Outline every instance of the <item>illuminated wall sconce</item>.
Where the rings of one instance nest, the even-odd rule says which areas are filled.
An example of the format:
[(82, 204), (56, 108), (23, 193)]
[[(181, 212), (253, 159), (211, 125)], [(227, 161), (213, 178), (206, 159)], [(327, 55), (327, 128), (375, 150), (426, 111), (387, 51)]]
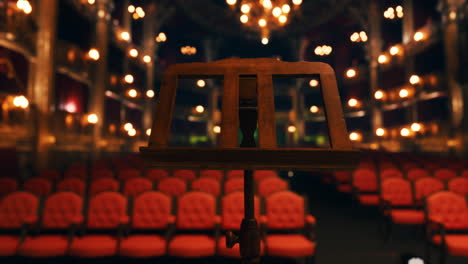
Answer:
[(426, 36), (425, 35), (423, 32), (419, 31), (417, 31), (414, 35), (413, 37), (414, 41), (418, 42), (424, 40)]
[(317, 46), (314, 50), (315, 55), (322, 56), (327, 56), (331, 54), (332, 50), (333, 50), (331, 46), (325, 45), (321, 45), (323, 46)]
[(381, 100), (384, 99), (385, 95), (385, 92), (381, 90), (377, 90), (374, 94), (374, 98), (377, 100)]
[(383, 128), (377, 128), (375, 132), (376, 136), (381, 137), (385, 136), (386, 132), (387, 131)]
[(27, 98), (25, 96), (21, 95), (13, 98), (13, 104), (15, 107), (24, 109), (28, 108), (29, 104), (29, 102)]
[(149, 98), (152, 98), (156, 95), (155, 94), (153, 90), (149, 90), (146, 92), (146, 96)]
[(131, 48), (128, 53), (130, 57), (136, 58), (137, 57), (139, 53), (137, 49), (135, 48)]
[(411, 129), (411, 131), (416, 132), (420, 132), (423, 128), (423, 126), (419, 123), (412, 123), (410, 127)]
[(402, 98), (406, 98), (409, 96), (409, 92), (408, 89), (404, 88), (400, 89), (399, 93), (399, 97)]
[(389, 60), (387, 56), (387, 55), (382, 54), (382, 56), (381, 54), (378, 58), (378, 63), (381, 64), (385, 64), (389, 62)]
[(125, 123), (123, 127), (126, 132), (127, 130), (127, 132), (132, 129), (133, 129), (133, 124), (132, 124), (128, 122), (126, 123)]
[(362, 134), (358, 132), (351, 132), (349, 135), (349, 139), (352, 141), (361, 141), (362, 139)]
[(401, 48), (397, 45), (393, 46), (389, 49), (390, 56), (391, 55), (393, 56), (401, 54)]
[(421, 82), (422, 82), (420, 77), (417, 75), (412, 75), (409, 79), (410, 84), (414, 85), (421, 84)]
[(125, 75), (124, 79), (125, 83), (130, 84), (132, 84), (134, 82), (134, 78), (133, 75), (129, 74)]
[(97, 124), (99, 121), (99, 119), (97, 115), (93, 113), (92, 113), (88, 115), (87, 118), (87, 122), (90, 124)]
[(400, 131), (400, 135), (403, 137), (409, 137), (411, 133), (411, 131), (407, 128), (402, 128)]
[(160, 42), (165, 42), (167, 41), (167, 37), (165, 33), (164, 32), (160, 32), (157, 36), (155, 40), (159, 43)]
[(130, 41), (130, 33), (126, 31), (122, 31), (120, 34), (120, 39), (126, 41)]
[(197, 86), (203, 88), (201, 87), (205, 87), (206, 83), (204, 80), (201, 79), (197, 81)]
[(151, 57), (152, 56), (147, 55), (143, 56), (143, 62), (148, 63), (150, 63), (152, 61)]
[(313, 79), (309, 81), (309, 86), (312, 87), (317, 87), (319, 85), (319, 81), (315, 79)]
[(138, 95), (138, 94), (137, 90), (132, 88), (133, 89), (129, 89), (127, 92), (127, 95), (132, 98), (136, 98)]
[(146, 131), (146, 135), (149, 136), (151, 135), (151, 130), (149, 127)]
[(353, 42), (367, 42), (368, 38), (368, 37), (365, 31), (360, 31), (362, 32), (355, 32), (350, 36), (350, 40)]
[(348, 101), (348, 106), (354, 108), (360, 107), (361, 106), (361, 102), (355, 98), (350, 98)]
[(320, 109), (318, 109), (320, 108), (314, 105), (312, 106), (311, 106), (309, 110), (310, 110), (310, 112), (314, 114), (318, 113)]
[(131, 128), (131, 129), (127, 131), (128, 135), (131, 137), (132, 137), (136, 136), (137, 132), (135, 128)]
[(88, 52), (88, 58), (89, 58), (95, 61), (98, 61), (100, 57), (100, 55), (99, 51), (95, 48), (91, 48)]
[(350, 78), (355, 78), (357, 75), (357, 70), (353, 68), (351, 68), (347, 70), (346, 73), (346, 77), (352, 79)]
[(195, 107), (195, 112), (199, 113), (200, 114), (204, 112), (205, 110), (205, 108), (201, 105), (199, 105)]
[(213, 131), (216, 135), (217, 134), (221, 133), (221, 127), (217, 125), (213, 127)]
[(17, 8), (22, 11), (26, 14), (30, 14), (32, 11), (32, 7), (29, 1), (25, 0), (18, 0), (16, 4)]
[(193, 55), (197, 53), (197, 49), (195, 47), (189, 46), (185, 46), (181, 48), (181, 53), (184, 55)]
[(289, 125), (287, 129), (289, 133), (295, 133), (297, 130), (296, 126), (292, 125)]

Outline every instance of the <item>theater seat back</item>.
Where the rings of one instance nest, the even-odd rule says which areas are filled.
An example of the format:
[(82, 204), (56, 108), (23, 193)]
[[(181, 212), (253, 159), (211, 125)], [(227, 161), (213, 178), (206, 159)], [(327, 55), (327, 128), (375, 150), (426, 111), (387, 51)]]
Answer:
[(134, 198), (133, 202), (132, 217), (132, 228), (139, 229), (163, 229), (167, 227), (170, 215), (171, 215), (171, 198), (167, 195), (163, 193), (155, 191), (149, 191), (144, 193), (140, 194)]
[(27, 221), (29, 222), (35, 218), (37, 218), (39, 204), (39, 200), (33, 193), (19, 191), (9, 194), (0, 200), (0, 229), (18, 229)]
[(52, 195), (47, 198), (44, 205), (42, 216), (42, 227), (50, 229), (65, 229), (69, 227), (73, 222), (82, 217), (82, 213), (83, 203), (82, 198), (78, 194), (70, 192), (60, 192)]
[(126, 215), (127, 205), (127, 201), (125, 197), (119, 193), (113, 192), (104, 192), (96, 195), (90, 199), (87, 212), (87, 227), (91, 229), (113, 229), (117, 228), (121, 221)]
[(216, 200), (214, 196), (210, 194), (202, 192), (194, 191), (193, 192), (189, 192), (179, 197), (178, 202), (176, 226), (180, 229), (205, 230), (214, 228), (216, 221)]
[(304, 198), (297, 194), (293, 192), (289, 191), (281, 191), (272, 194), (265, 199), (266, 216), (268, 220), (267, 225), (268, 229), (300, 229), (304, 227), (305, 209), (305, 203)]

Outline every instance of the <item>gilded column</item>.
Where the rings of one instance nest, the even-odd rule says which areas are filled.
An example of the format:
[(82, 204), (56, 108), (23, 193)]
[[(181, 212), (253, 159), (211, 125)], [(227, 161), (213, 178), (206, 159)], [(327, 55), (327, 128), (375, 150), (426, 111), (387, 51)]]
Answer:
[(38, 28), (36, 44), (36, 52), (37, 56), (34, 71), (32, 98), (32, 110), (35, 122), (34, 141), (34, 148), (36, 167), (40, 169), (45, 168), (51, 165), (51, 149), (55, 142), (54, 134), (51, 128), (52, 118), (55, 111), (55, 86), (55, 66), (54, 62), (55, 58), (56, 34), (57, 28), (57, 12), (58, 0), (42, 0), (38, 2), (38, 11), (37, 20)]
[(92, 150), (94, 155), (98, 154), (100, 150), (100, 143), (102, 139), (103, 127), (105, 117), (104, 114), (104, 106), (105, 92), (108, 87), (108, 54), (109, 34), (109, 30), (111, 6), (111, 2), (108, 0), (97, 0), (97, 18), (95, 35), (96, 33), (96, 48), (100, 54), (100, 58), (97, 62), (94, 86), (91, 93), (90, 107), (90, 111), (98, 116), (99, 120), (93, 127), (93, 148)]

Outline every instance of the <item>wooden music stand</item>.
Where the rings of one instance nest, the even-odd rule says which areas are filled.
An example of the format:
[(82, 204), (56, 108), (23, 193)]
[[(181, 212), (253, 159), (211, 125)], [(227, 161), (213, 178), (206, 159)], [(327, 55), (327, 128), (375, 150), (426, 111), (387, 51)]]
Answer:
[[(227, 59), (210, 63), (192, 63), (171, 65), (164, 73), (162, 85), (158, 99), (154, 121), (148, 147), (139, 148), (144, 159), (152, 167), (172, 167), (233, 169), (237, 168), (246, 169), (244, 179), (244, 201), (245, 217), (242, 222), (239, 238), (228, 231), (227, 245), (231, 247), (239, 241), (243, 263), (259, 263), (260, 237), (257, 223), (254, 214), (254, 194), (253, 169), (351, 169), (358, 163), (359, 151), (353, 150), (348, 137), (334, 72), (328, 64), (316, 62), (283, 62), (272, 59), (260, 58), (262, 59)], [(331, 148), (326, 149), (308, 148), (277, 148), (273, 81), (272, 77), (303, 78), (319, 74)], [(212, 148), (170, 147), (168, 143), (175, 100), (178, 78), (217, 78), (224, 79), (222, 102), (222, 118), (220, 140), (220, 146)], [(259, 147), (255, 147), (254, 133), (258, 120)], [(239, 128), (244, 136), (239, 148), (238, 135)]]

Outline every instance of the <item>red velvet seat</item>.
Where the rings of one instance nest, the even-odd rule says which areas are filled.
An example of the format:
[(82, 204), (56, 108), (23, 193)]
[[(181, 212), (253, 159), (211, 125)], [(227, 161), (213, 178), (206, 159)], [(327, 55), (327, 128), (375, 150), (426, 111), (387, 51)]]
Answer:
[(457, 177), (457, 173), (454, 171), (450, 169), (444, 168), (440, 169), (439, 169), (434, 172), (434, 177), (443, 181), (447, 181), (453, 178)]
[(258, 189), (257, 190), (258, 194), (262, 196), (266, 196), (278, 191), (287, 190), (289, 187), (288, 182), (279, 178), (280, 177), (269, 177), (258, 181), (257, 184)]
[(375, 171), (367, 169), (358, 169), (352, 173), (352, 182), (354, 195), (360, 204), (368, 206), (371, 205), (379, 205), (379, 197), (377, 193), (377, 177)]
[(22, 228), (24, 223), (32, 224), (36, 223), (38, 218), (37, 216), (39, 204), (39, 199), (31, 193), (18, 191), (20, 192), (14, 192), (9, 194), (0, 200), (0, 230), (5, 230), (9, 232), (9, 234), (0, 233), (0, 256), (12, 256), (16, 254)]
[[(292, 258), (303, 257), (311, 257), (315, 255), (315, 246), (313, 230), (316, 221), (314, 217), (310, 215), (306, 215), (306, 206), (304, 198), (290, 191), (279, 191), (265, 198), (265, 203), (266, 217), (263, 217), (262, 222), (264, 222), (266, 238), (264, 238), (265, 244), (265, 250), (266, 254), (271, 256)], [(305, 236), (301, 234), (293, 234), (275, 233), (282, 230), (298, 230), (305, 231)]]
[(468, 178), (460, 177), (459, 177), (451, 179), (448, 183), (448, 190), (452, 191), (453, 192), (464, 196), (468, 195)]
[(41, 196), (45, 196), (49, 195), (52, 191), (52, 182), (49, 180), (45, 178), (35, 177), (37, 178), (33, 178), (29, 179), (24, 183), (23, 188), (28, 191), (36, 195)]
[(17, 190), (18, 188), (18, 182), (15, 180), (16, 179), (3, 177), (4, 178), (0, 178), (0, 196), (3, 196), (13, 192)]
[(172, 177), (168, 178), (165, 178), (158, 182), (158, 184), (157, 189), (162, 192), (169, 195), (174, 196), (179, 196), (185, 193), (187, 189), (187, 185), (185, 181), (183, 179)]
[(403, 177), (403, 173), (399, 170), (394, 168), (389, 168), (391, 169), (386, 169), (381, 171), (380, 174), (380, 180), (385, 180), (383, 179), (394, 177), (401, 178)]
[(244, 177), (244, 171), (242, 170), (229, 170), (226, 174), (226, 179), (236, 178), (239, 177)]
[(135, 169), (123, 169), (125, 170), (120, 170), (118, 174), (118, 179), (121, 181), (125, 181), (133, 178), (137, 178), (141, 176), (141, 172), (139, 170)]
[(169, 174), (167, 170), (159, 169), (148, 169), (146, 173), (146, 178), (147, 178), (153, 181), (159, 181), (165, 178), (169, 177)]
[(297, 235), (291, 234), (289, 235), (270, 235), (266, 237), (266, 242), (267, 246), (268, 254), (280, 257), (286, 257), (291, 258), (309, 256), (315, 254), (315, 243), (314, 243), (302, 235)]
[(64, 175), (65, 178), (73, 178), (86, 179), (88, 175), (87, 175), (86, 171), (80, 170), (78, 170), (70, 169), (66, 171)]
[(47, 179), (51, 181), (55, 181), (60, 179), (61, 177), (60, 173), (56, 170), (52, 169), (44, 169), (46, 170), (42, 170), (39, 174), (39, 177)]
[(134, 177), (136, 178), (131, 178), (125, 181), (123, 191), (124, 194), (128, 196), (133, 196), (137, 195), (146, 191), (149, 191), (153, 189), (153, 184), (150, 179), (139, 177)]
[[(221, 228), (224, 231), (239, 231), (242, 220), (244, 217), (244, 192), (233, 192), (222, 197)], [(226, 257), (233, 258), (240, 258), (239, 244), (237, 244), (232, 248), (226, 248), (226, 238), (224, 235), (219, 238), (218, 243), (218, 247), (217, 251), (219, 255)], [(255, 209), (254, 214), (259, 224), (260, 222), (260, 202), (259, 198), (255, 196), (254, 199), (254, 203)], [(264, 244), (261, 240), (261, 254), (263, 254)]]
[(201, 191), (209, 193), (215, 196), (219, 195), (221, 191), (221, 187), (219, 181), (214, 178), (200, 178), (195, 180), (194, 180), (191, 185), (191, 189), (195, 191)]
[(90, 185), (89, 193), (90, 195), (94, 195), (101, 192), (112, 191), (119, 191), (120, 187), (120, 183), (116, 180), (112, 178), (99, 178), (94, 180), (93, 180)]
[[(117, 252), (117, 247), (119, 238), (117, 235), (119, 226), (128, 223), (128, 216), (126, 215), (127, 205), (127, 199), (122, 195), (115, 192), (104, 192), (96, 195), (90, 199), (87, 212), (87, 220), (86, 222), (87, 234), (82, 237), (78, 236), (74, 238), (70, 247), (70, 255), (84, 258), (105, 257), (114, 256)], [(92, 233), (97, 230), (101, 231), (108, 231), (108, 234), (94, 234)]]
[(444, 189), (445, 188), (444, 183), (440, 180), (435, 178), (429, 177), (424, 177), (426, 178), (421, 178), (415, 181), (414, 184), (414, 197), (415, 201), (421, 204), (423, 200), (431, 194)]
[(188, 182), (190, 182), (197, 178), (196, 177), (195, 171), (191, 170), (175, 170), (173, 173), (173, 177), (180, 178)]
[(86, 190), (86, 184), (82, 179), (78, 178), (66, 178), (62, 180), (57, 184), (57, 191), (61, 192), (66, 191), (74, 192), (81, 195), (84, 195)]
[(235, 177), (227, 180), (224, 184), (224, 193), (227, 194), (237, 191), (243, 191), (244, 189), (244, 178), (242, 177)]
[(424, 211), (416, 208), (412, 190), (411, 181), (401, 178), (386, 178), (381, 184), (381, 195), (383, 211), (384, 215), (390, 218), (391, 222), (399, 224), (423, 224), (425, 220)]
[(105, 178), (112, 178), (114, 177), (114, 173), (110, 169), (106, 168), (99, 168), (101, 169), (92, 170), (91, 177), (92, 179)]
[(426, 209), (430, 223), (428, 227), (428, 240), (438, 246), (439, 246), (441, 252), (442, 264), (445, 260), (446, 253), (461, 256), (468, 256), (468, 207), (466, 199), (462, 196), (449, 191), (440, 191), (429, 196), (426, 201)]
[(419, 168), (415, 168), (410, 170), (407, 172), (407, 179), (414, 181), (420, 178), (429, 177), (430, 177), (430, 172), (425, 169)]
[(253, 176), (255, 181), (259, 181), (266, 178), (273, 177), (278, 177), (278, 175), (276, 171), (270, 170), (256, 170), (253, 172)]
[(222, 181), (223, 179), (223, 171), (219, 170), (202, 170), (200, 173), (200, 178), (206, 178), (204, 177), (214, 178), (219, 181)]
[[(219, 224), (219, 218), (216, 214), (216, 201), (215, 197), (208, 193), (193, 191), (195, 192), (189, 192), (178, 198), (176, 225), (179, 234), (177, 234), (169, 241), (168, 254), (172, 256), (184, 258), (196, 258), (212, 256), (216, 254), (216, 240), (214, 236), (217, 224)], [(183, 234), (184, 231), (213, 231), (213, 236), (202, 234)]]
[(174, 218), (171, 214), (171, 198), (163, 193), (154, 191), (150, 191), (137, 195), (133, 201), (133, 207), (131, 217), (131, 233), (129, 236), (122, 238), (120, 246), (120, 255), (136, 258), (143, 258), (161, 256), (166, 254), (166, 247), (167, 243), (164, 236), (155, 234), (152, 233), (168, 229), (170, 224), (174, 222)]
[(68, 192), (60, 192), (52, 195), (46, 199), (42, 214), (41, 229), (41, 235), (37, 236), (28, 236), (22, 244), (18, 248), (18, 254), (23, 256), (32, 257), (53, 257), (66, 255), (69, 244), (69, 237), (66, 235), (47, 234), (48, 230), (61, 230), (66, 232), (74, 224), (80, 224), (82, 217), (82, 200), (80, 196), (74, 193)]

